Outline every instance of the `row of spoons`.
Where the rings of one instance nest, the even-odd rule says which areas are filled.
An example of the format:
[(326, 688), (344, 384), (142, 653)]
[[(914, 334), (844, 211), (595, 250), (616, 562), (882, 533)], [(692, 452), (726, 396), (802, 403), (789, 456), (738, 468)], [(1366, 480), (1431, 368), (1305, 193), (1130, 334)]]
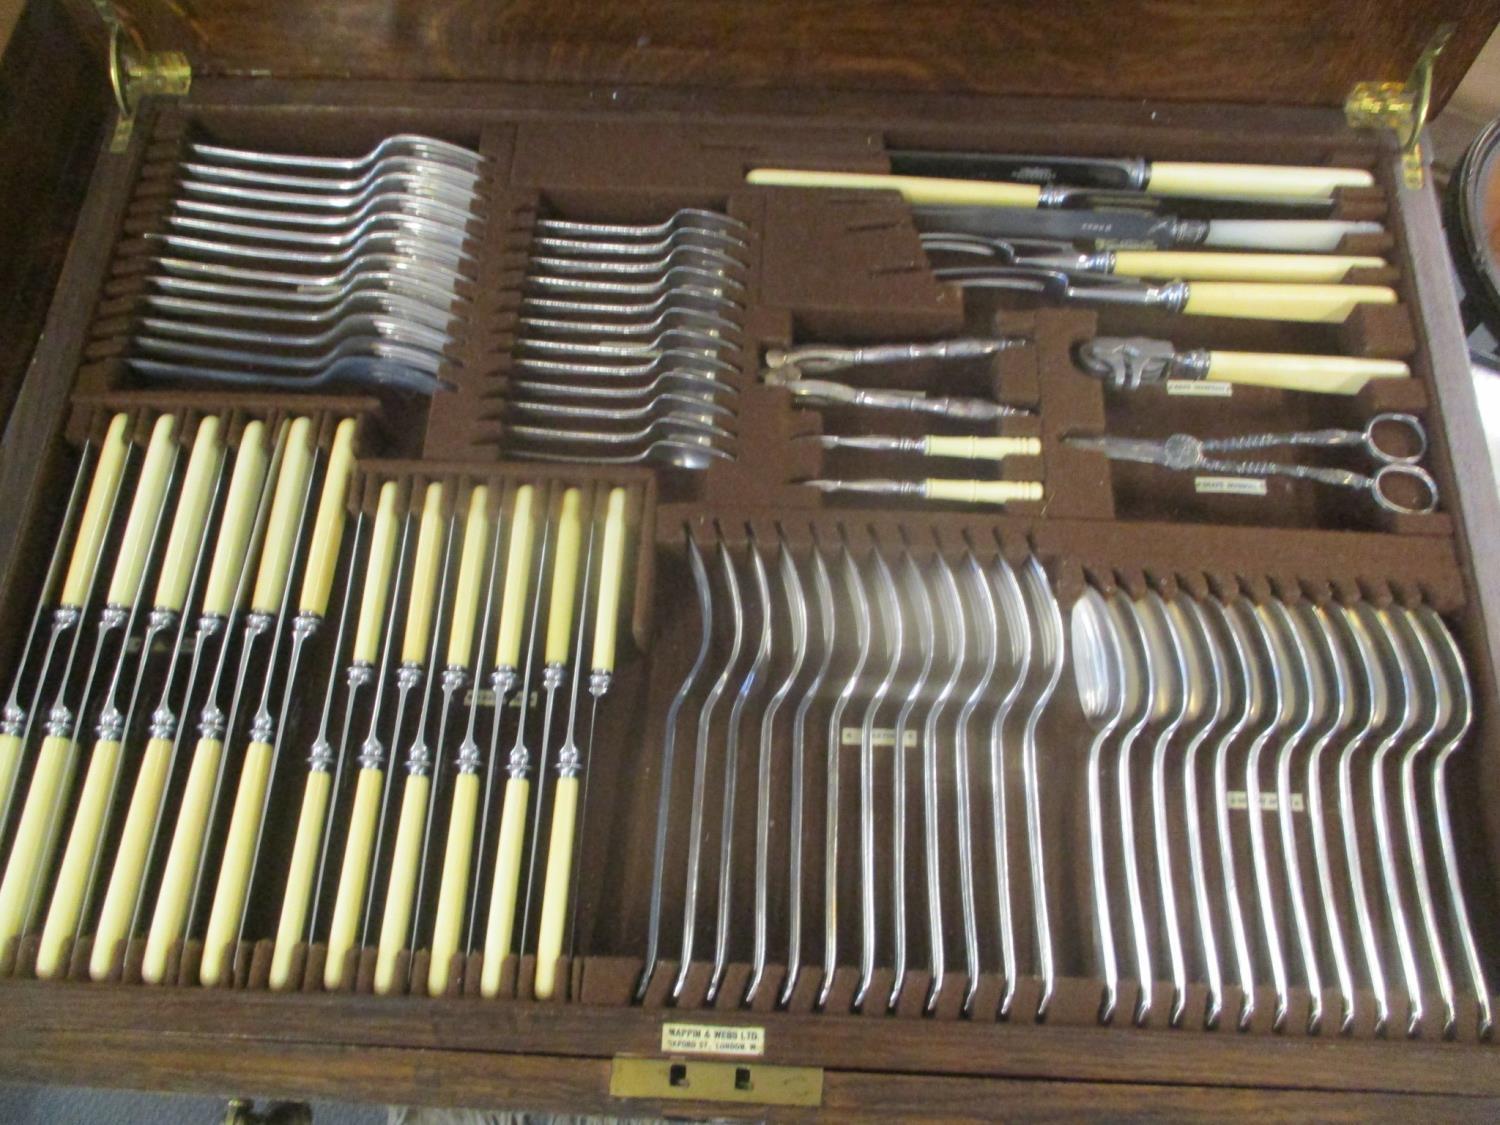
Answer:
[[(1453, 1035), (1460, 1013), (1455, 971), (1466, 974), (1482, 1036), (1492, 1025), (1491, 1002), (1463, 894), (1444, 770), (1470, 728), (1475, 707), (1462, 656), (1444, 621), (1429, 607), (1312, 604), (1099, 592), (1089, 587), (1072, 609), (1070, 622), (1077, 694), (1094, 731), (1086, 773), (1094, 926), (1104, 987), (1099, 1020), (1110, 1023), (1121, 999), (1121, 958), (1140, 988), (1130, 1019), (1148, 1019), (1158, 964), (1151, 936), (1162, 935), (1171, 978), (1171, 1024), (1193, 1018), (1215, 1027), (1224, 1014), (1229, 981), (1241, 989), (1237, 1026), (1250, 1025), (1264, 966), (1274, 995), (1273, 1026), (1286, 1025), (1295, 987), (1306, 990), (1308, 1031), (1325, 1026), (1325, 981), (1337, 989), (1336, 1027), (1347, 1033), (1368, 1004), (1377, 1034), (1395, 1020), (1413, 1036), (1423, 1028), (1425, 995), (1440, 997), (1442, 1032)], [(1152, 847), (1137, 847), (1135, 802), (1144, 780), (1149, 796)], [(1206, 984), (1206, 1008), (1188, 1016), (1189, 981)], [(1191, 886), (1192, 908), (1179, 908), (1176, 888)], [(1117, 941), (1115, 922), (1124, 914), (1126, 941)], [(1435, 835), (1440, 874), (1428, 859)], [(1110, 800), (1116, 802), (1115, 824), (1105, 823)], [(1125, 885), (1124, 911), (1111, 888)]]
[(542, 218), (535, 223), (513, 357), (516, 374), (507, 392), (509, 451), (517, 457), (608, 464), (647, 462), (697, 470), (734, 456), (738, 359), (741, 349), (749, 232), (744, 223), (720, 212), (686, 208), (654, 224), (601, 224)]

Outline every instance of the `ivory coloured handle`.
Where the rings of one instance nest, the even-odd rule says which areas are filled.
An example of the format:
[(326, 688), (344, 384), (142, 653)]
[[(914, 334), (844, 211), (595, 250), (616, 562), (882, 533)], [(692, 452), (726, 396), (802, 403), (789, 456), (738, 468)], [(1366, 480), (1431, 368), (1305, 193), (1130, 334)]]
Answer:
[(378, 995), (389, 995), (397, 986), (396, 969), (399, 955), (405, 946), (410, 920), (431, 778), (424, 774), (409, 774), (406, 779), (385, 900), (381, 930), (378, 940), (374, 987)]
[(1207, 379), (1224, 382), (1332, 394), (1357, 394), (1371, 378), (1410, 378), (1410, 369), (1403, 361), (1354, 357), (1238, 352), (1213, 350), (1209, 354)]
[(255, 520), (256, 510), (267, 472), (269, 453), (266, 445), (265, 426), (261, 421), (251, 421), (243, 430), (220, 523), (201, 608), (202, 614), (224, 616), (230, 611), (241, 569), (247, 564), (246, 553)]
[(79, 919), (110, 796), (110, 790), (121, 748), (119, 741), (102, 739), (95, 742), (54, 887), (37, 953), (36, 972), (42, 979), (52, 979), (66, 973), (66, 956)]
[(197, 864), (201, 851), (215, 777), (223, 750), (222, 742), (215, 739), (200, 739), (196, 746), (180, 806), (143, 957), (142, 976), (147, 983), (157, 984), (164, 981), (168, 956), (174, 943), (182, 937)]
[(38, 753), (27, 797), (11, 847), (10, 855), (0, 887), (0, 956), (13, 939), (21, 937), (31, 902), (33, 887), (47, 847), (51, 816), (65, 778), (70, 774), (75, 744), (72, 739), (47, 735)]
[(440, 565), (443, 526), (442, 513), (445, 489), (441, 483), (433, 482), (426, 490), (413, 566), (401, 655), (402, 663), (425, 665), (432, 622), (436, 582)]
[(939, 479), (930, 478), (923, 482), (925, 498), (930, 500), (1002, 505), (1010, 502), (1035, 501), (1042, 499), (1042, 484), (1033, 481)]
[(162, 738), (149, 739), (144, 751), (121, 834), (96, 930), (90, 957), (90, 977), (96, 981), (104, 981), (111, 971), (117, 946), (126, 939), (141, 881), (157, 813), (164, 795), (173, 740)]
[(569, 488), (563, 494), (559, 516), (549, 607), (544, 660), (546, 664), (567, 664), (572, 636), (573, 610), (577, 586), (578, 568), (582, 531), (581, 506), (581, 489)]
[(316, 768), (308, 772), (286, 883), (269, 974), (269, 988), (280, 991), (291, 986), (292, 955), (304, 932), (319, 849), (323, 833), (332, 781), (331, 772)]
[(75, 537), (74, 547), (59, 598), (59, 605), (81, 609), (86, 601), (100, 557), (123, 475), (128, 447), (128, 415), (118, 413), (112, 419), (100, 448), (84, 509)]
[(480, 780), (477, 774), (460, 773), (455, 778), (437, 907), (434, 919), (428, 979), (428, 993), (435, 997), (446, 993), (451, 960), (458, 947), (458, 937), (464, 921), (465, 899), (471, 866), (474, 826), (480, 794)]
[(22, 740), (18, 735), (0, 734), (0, 809), (7, 807), (19, 773), (20, 761), (24, 747)]
[(1040, 188), (1031, 185), (950, 178), (879, 174), (798, 170), (774, 168), (756, 168), (747, 173), (746, 182), (754, 185), (845, 190), (897, 191), (910, 204), (965, 205), (1034, 208), (1040, 203)]
[(278, 612), (290, 573), (293, 549), (301, 517), (308, 478), (312, 468), (311, 421), (303, 416), (291, 424), (268, 519), (251, 605), (253, 611), (272, 615)]
[(1153, 162), (1149, 167), (1146, 190), (1157, 195), (1211, 197), (1328, 199), (1339, 187), (1370, 187), (1374, 182), (1371, 172), (1353, 168), (1187, 162)]
[(353, 443), (357, 426), (353, 418), (340, 421), (332, 444), (311, 539), (306, 556), (307, 561), (298, 604), (299, 611), (321, 618), (326, 612), (345, 525), (347, 494), (354, 463)]
[(590, 669), (595, 672), (613, 672), (615, 661), (619, 608), (623, 579), (626, 491), (622, 486), (611, 489), (607, 502), (604, 534), (601, 552), (600, 582), (596, 605), (595, 624)]
[(520, 487), (516, 493), (506, 560), (506, 570), (497, 630), (496, 665), (500, 667), (517, 668), (519, 663), (525, 605), (530, 576), (530, 564), (535, 530), (533, 518), (534, 486), (528, 484)]
[(396, 482), (387, 482), (380, 490), (365, 575), (359, 614), (351, 657), (352, 662), (371, 665), (375, 663), (382, 635), (396, 544), (396, 504), (399, 490)]
[(1338, 323), (1346, 319), (1357, 305), (1365, 303), (1391, 305), (1398, 301), (1394, 290), (1381, 286), (1331, 285), (1287, 285), (1244, 282), (1198, 282), (1190, 285), (1184, 312), (1191, 315), (1219, 316), (1250, 319), (1329, 323)]
[(1040, 439), (1034, 437), (930, 435), (924, 438), (924, 454), (933, 457), (948, 457), (979, 460), (1001, 460), (1009, 456), (1038, 456), (1041, 450)]
[(324, 974), (324, 988), (332, 992), (343, 987), (345, 962), (354, 942), (369, 875), (370, 857), (383, 782), (383, 770), (361, 768), (351, 809), (333, 917), (330, 925)]
[(183, 611), (188, 584), (206, 531), (207, 518), (221, 459), (220, 419), (210, 414), (200, 421), (179, 496), (152, 605), (179, 613)]
[(1208, 247), (1309, 252), (1330, 252), (1336, 250), (1346, 235), (1381, 234), (1384, 228), (1377, 222), (1337, 220), (1236, 220), (1210, 219), (1208, 232), (1203, 244)]
[(254, 740), (247, 747), (221, 860), (217, 884), (204, 940), (199, 982), (206, 986), (219, 985), (224, 979), (227, 957), (231, 958), (248, 891), (248, 883), (272, 759), (272, 745)]
[(125, 606), (133, 605), (139, 591), (151, 543), (164, 505), (168, 479), (175, 460), (176, 416), (164, 413), (155, 423), (135, 489), (124, 531), (115, 552), (115, 563), (105, 601), (110, 605)]
[(555, 992), (557, 962), (561, 955), (563, 933), (568, 903), (579, 786), (578, 777), (562, 777), (557, 780), (539, 927), (534, 990), (537, 999), (550, 999)]
[(497, 841), (496, 857), (481, 976), (481, 996), (493, 999), (499, 992), (503, 962), (511, 950), (526, 813), (529, 796), (529, 779), (512, 777), (507, 783)]
[(1383, 268), (1387, 263), (1380, 257), (1316, 254), (1231, 253), (1180, 251), (1122, 251), (1114, 251), (1114, 273), (1121, 276), (1162, 279), (1278, 281), (1298, 283), (1338, 283), (1353, 269)]
[(480, 484), (472, 490), (465, 524), (460, 562), (453, 604), (445, 665), (451, 667), (466, 667), (470, 661), (489, 531), (489, 489)]

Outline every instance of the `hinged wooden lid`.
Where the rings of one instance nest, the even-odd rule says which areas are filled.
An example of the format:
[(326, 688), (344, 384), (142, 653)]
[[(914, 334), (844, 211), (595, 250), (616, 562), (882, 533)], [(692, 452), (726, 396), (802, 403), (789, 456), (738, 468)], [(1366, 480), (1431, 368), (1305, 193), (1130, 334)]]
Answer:
[[(1457, 31), (1437, 65), (1433, 108), (1445, 103), (1500, 18), (1500, 0), (1086, 0), (1070, 4), (1029, 0), (614, 0), (205, 0), (115, 0), (125, 22), (149, 50), (182, 50), (198, 75), (344, 79), (429, 79), (856, 90), (902, 90), (1339, 106), (1358, 80), (1405, 80), (1428, 38), (1442, 23), (1454, 22)], [(66, 0), (87, 15), (91, 0)]]

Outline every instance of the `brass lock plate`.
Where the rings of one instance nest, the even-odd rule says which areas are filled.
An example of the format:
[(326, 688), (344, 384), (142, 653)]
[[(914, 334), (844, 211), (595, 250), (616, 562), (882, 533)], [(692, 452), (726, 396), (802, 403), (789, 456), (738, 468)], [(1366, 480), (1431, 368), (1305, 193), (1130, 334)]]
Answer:
[(617, 1056), (611, 1061), (610, 1096), (623, 1099), (672, 1100), (808, 1107), (821, 1106), (823, 1093), (823, 1072), (821, 1068), (716, 1061), (648, 1058)]

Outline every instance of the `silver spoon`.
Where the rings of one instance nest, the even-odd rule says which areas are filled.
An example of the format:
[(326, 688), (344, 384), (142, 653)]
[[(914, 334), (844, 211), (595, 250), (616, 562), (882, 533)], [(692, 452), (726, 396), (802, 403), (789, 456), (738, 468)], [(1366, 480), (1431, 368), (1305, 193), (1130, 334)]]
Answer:
[(1442, 669), (1440, 689), (1451, 701), (1451, 719), (1439, 737), (1439, 748), (1433, 757), (1432, 794), (1451, 909), (1457, 935), (1469, 973), (1472, 993), (1478, 1008), (1478, 1032), (1482, 1038), (1490, 1036), (1493, 1024), (1492, 1003), (1462, 887), (1457, 850), (1453, 835), (1446, 783), (1446, 764), (1467, 735), (1473, 720), (1473, 696), (1463, 656), (1449, 629), (1435, 611), (1425, 606), (1417, 610), (1417, 615), (1435, 645)]
[[(1452, 977), (1440, 935), (1422, 835), (1422, 824), (1417, 802), (1415, 767), (1419, 756), (1452, 721), (1452, 695), (1445, 690), (1439, 658), (1432, 639), (1411, 611), (1397, 608), (1390, 615), (1413, 659), (1415, 676), (1427, 706), (1424, 712), (1427, 721), (1418, 727), (1418, 733), (1407, 742), (1400, 761), (1400, 789), (1408, 852), (1431, 963), (1444, 1009), (1444, 1035), (1450, 1034), (1456, 1020), (1456, 1002)], [(1420, 1028), (1413, 1023), (1408, 1030), (1414, 1035)]]
[(1115, 768), (1120, 825), (1120, 841), (1126, 878), (1127, 899), (1139, 991), (1132, 1018), (1135, 1023), (1142, 1023), (1149, 1013), (1152, 1001), (1154, 973), (1140, 878), (1140, 868), (1136, 845), (1132, 775), (1130, 760), (1132, 748), (1150, 719), (1154, 694), (1154, 673), (1140, 616), (1133, 602), (1122, 592), (1116, 592), (1108, 602), (1123, 656), (1124, 711), (1116, 754)]
[(732, 454), (713, 446), (675, 437), (657, 439), (634, 453), (614, 455), (587, 455), (541, 449), (510, 449), (508, 455), (517, 459), (543, 461), (558, 461), (582, 464), (596, 464), (615, 465), (654, 463), (672, 467), (697, 471), (706, 470), (717, 461), (734, 459)]
[(1170, 840), (1170, 819), (1167, 804), (1167, 754), (1175, 735), (1188, 717), (1189, 699), (1186, 659), (1181, 640), (1169, 616), (1165, 601), (1154, 591), (1148, 591), (1138, 603), (1147, 643), (1148, 658), (1155, 669), (1155, 690), (1150, 713), (1157, 730), (1151, 758), (1150, 783), (1158, 885), (1173, 985), (1173, 998), (1168, 1018), (1173, 1027), (1181, 1022), (1186, 1002), (1186, 967), (1179, 914), (1177, 909)]
[(1071, 609), (1069, 621), (1075, 683), (1081, 709), (1093, 733), (1089, 748), (1086, 779), (1096, 939), (1104, 986), (1099, 1011), (1100, 1023), (1109, 1023), (1118, 1002), (1118, 969), (1110, 914), (1101, 793), (1101, 752), (1125, 711), (1124, 659), (1115, 625), (1103, 596), (1090, 585)]
[(1004, 987), (998, 1007), (998, 1015), (1009, 1019), (1019, 981), (1010, 879), (1008, 833), (1007, 760), (1005, 742), (1006, 724), (1028, 678), (1032, 656), (1032, 634), (1023, 591), (1014, 569), (1001, 553), (997, 553), (991, 568), (999, 621), (1004, 625), (1004, 643), (1001, 649), (1009, 676), (991, 721), (989, 740), (992, 821), (997, 891), (997, 919), (1000, 935)]
[(608, 224), (546, 218), (538, 219), (534, 227), (538, 232), (567, 237), (625, 238), (644, 239), (658, 238), (678, 229), (691, 229), (701, 231), (718, 231), (727, 239), (744, 245), (750, 230), (744, 222), (717, 211), (683, 207), (667, 219), (655, 224)]
[(1228, 661), (1202, 605), (1194, 598), (1182, 597), (1170, 603), (1188, 667), (1189, 715), (1201, 719), (1186, 737), (1183, 753), (1183, 781), (1184, 815), (1188, 837), (1191, 876), (1202, 958), (1209, 988), (1203, 1023), (1207, 1028), (1216, 1028), (1223, 1010), (1223, 979), (1210, 895), (1199, 800), (1198, 754), (1209, 738), (1229, 720), (1234, 703)]
[(1061, 612), (1039, 560), (1034, 555), (1029, 558), (1020, 578), (1033, 619), (1036, 646), (1034, 666), (1038, 672), (1038, 692), (1023, 730), (1022, 757), (1026, 804), (1037, 959), (1042, 984), (1035, 1017), (1039, 1022), (1044, 1019), (1055, 988), (1055, 973), (1045, 873), (1037, 733), (1041, 718), (1061, 678), (1065, 654), (1065, 642)]
[(657, 394), (639, 406), (587, 406), (561, 403), (532, 401), (518, 397), (507, 403), (507, 409), (519, 414), (546, 418), (620, 424), (664, 417), (691, 419), (710, 426), (714, 417), (733, 417), (733, 411), (709, 399), (673, 392)]
[(607, 281), (592, 277), (551, 275), (538, 273), (528, 274), (524, 283), (527, 288), (564, 292), (590, 293), (595, 295), (639, 298), (662, 294), (690, 285), (698, 289), (704, 289), (731, 303), (737, 303), (737, 295), (745, 291), (744, 281), (720, 271), (693, 266), (674, 265), (654, 279), (634, 282)]
[(745, 247), (736, 240), (727, 240), (720, 232), (698, 230), (694, 228), (679, 228), (651, 242), (634, 239), (571, 238), (543, 233), (532, 239), (533, 252), (540, 251), (549, 255), (583, 258), (625, 258), (661, 256), (681, 247), (687, 247), (700, 251), (706, 256), (743, 266), (747, 263), (737, 252)]
[(733, 364), (708, 351), (684, 348), (667, 348), (636, 363), (584, 363), (573, 360), (547, 359), (522, 355), (515, 356), (513, 361), (516, 368), (529, 374), (581, 378), (599, 378), (609, 381), (643, 378), (678, 369), (693, 370), (709, 375), (733, 376), (738, 370)]
[[(1380, 1033), (1389, 1022), (1390, 1006), (1380, 948), (1375, 932), (1365, 877), (1358, 833), (1353, 786), (1353, 759), (1356, 751), (1368, 742), (1386, 723), (1391, 707), (1391, 690), (1383, 660), (1378, 656), (1372, 632), (1358, 611), (1370, 612), (1366, 605), (1355, 608), (1342, 607), (1336, 619), (1342, 624), (1357, 656), (1357, 668), (1367, 692), (1364, 722), (1358, 725), (1341, 750), (1338, 761), (1339, 808), (1350, 886), (1370, 984), (1376, 1007), (1375, 1030)], [(1345, 1025), (1347, 1029), (1353, 1017), (1352, 1010)]]
[(1315, 692), (1322, 692), (1324, 710), (1330, 712), (1329, 720), (1313, 740), (1306, 765), (1306, 797), (1323, 913), (1341, 996), (1340, 1028), (1347, 1030), (1354, 1016), (1355, 992), (1348, 950), (1338, 909), (1322, 792), (1322, 758), (1327, 748), (1348, 731), (1356, 711), (1356, 686), (1348, 652), (1328, 613), (1318, 606), (1304, 604), (1301, 609), (1309, 638), (1309, 666), (1314, 670)]
[(546, 398), (575, 398), (607, 402), (650, 400), (660, 397), (687, 397), (700, 404), (700, 409), (716, 413), (733, 414), (733, 410), (717, 401), (719, 396), (736, 397), (739, 390), (731, 384), (720, 382), (710, 375), (681, 369), (665, 372), (642, 385), (606, 385), (558, 383), (539, 380), (521, 379), (513, 381), (510, 386), (516, 400)]

